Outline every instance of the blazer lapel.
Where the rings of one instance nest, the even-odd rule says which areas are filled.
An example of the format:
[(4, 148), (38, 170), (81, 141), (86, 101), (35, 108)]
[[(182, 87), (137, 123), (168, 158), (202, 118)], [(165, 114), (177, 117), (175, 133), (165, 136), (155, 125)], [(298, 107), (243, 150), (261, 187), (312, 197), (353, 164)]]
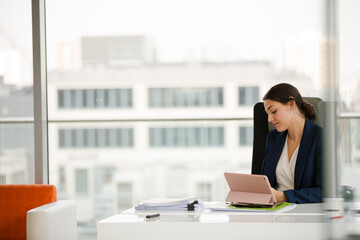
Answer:
[(308, 153), (312, 145), (314, 132), (313, 129), (314, 124), (307, 118), (306, 118), (303, 135), (300, 144), (296, 163), (295, 170), (295, 174), (294, 179), (295, 177), (294, 184), (294, 189), (299, 189), (300, 183), (302, 178), (305, 165), (308, 159)]

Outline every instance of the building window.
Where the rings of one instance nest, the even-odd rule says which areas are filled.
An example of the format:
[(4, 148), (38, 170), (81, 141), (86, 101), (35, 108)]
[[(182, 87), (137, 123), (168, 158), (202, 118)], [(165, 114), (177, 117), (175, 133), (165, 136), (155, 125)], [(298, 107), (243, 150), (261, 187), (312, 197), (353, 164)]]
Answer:
[(25, 172), (22, 170), (18, 171), (17, 171), (12, 174), (11, 179), (12, 177), (12, 182), (15, 184), (19, 184), (24, 182), (25, 180)]
[(259, 87), (239, 87), (239, 106), (252, 106), (259, 101)]
[(78, 109), (95, 108), (99, 109), (108, 108), (128, 108), (132, 107), (132, 89), (78, 89), (74, 90), (70, 89), (63, 89), (58, 91), (58, 109)]
[(177, 166), (169, 166), (167, 173), (167, 182), (166, 180), (167, 186), (167, 195), (171, 198), (179, 198), (183, 197), (187, 195), (187, 187), (189, 168), (186, 166), (181, 165)]
[(60, 148), (69, 148), (73, 145), (72, 138), (72, 130), (70, 129), (60, 129), (59, 132), (59, 144)]
[(210, 183), (197, 183), (196, 190), (196, 191), (198, 194), (199, 199), (202, 199), (204, 201), (210, 201), (212, 200), (211, 196), (212, 190), (212, 184)]
[(358, 149), (360, 149), (360, 120), (358, 119), (355, 120), (356, 124), (357, 128), (356, 126), (356, 132), (355, 137), (356, 135), (355, 143)]
[(103, 89), (96, 89), (95, 94), (96, 108), (105, 108), (105, 100), (106, 102), (105, 95), (105, 90)]
[(118, 199), (118, 203), (117, 205), (119, 210), (126, 209), (132, 207), (132, 196), (133, 188), (132, 183), (118, 183), (117, 186)]
[(86, 108), (95, 108), (96, 104), (95, 106), (96, 101), (95, 94), (95, 90), (91, 89), (89, 89), (82, 92), (84, 93), (83, 96), (83, 106), (86, 106)]
[(65, 193), (66, 191), (66, 179), (65, 168), (63, 167), (59, 167), (58, 172), (59, 176), (58, 180), (59, 182), (58, 189), (59, 195)]
[(118, 129), (112, 128), (102, 128), (100, 129), (59, 129), (59, 144), (60, 148), (128, 148), (133, 147), (133, 128), (122, 128)]
[(81, 197), (87, 196), (88, 194), (89, 189), (88, 188), (88, 170), (86, 169), (76, 169), (75, 172), (75, 186), (76, 196)]
[(115, 174), (116, 170), (115, 168), (111, 167), (105, 167), (103, 168), (102, 169), (102, 182), (103, 184), (107, 184), (112, 183), (114, 174)]
[(5, 184), (6, 182), (6, 175), (2, 174), (0, 174), (0, 184)]
[(242, 146), (252, 146), (253, 142), (253, 127), (239, 127), (239, 145)]
[(64, 104), (64, 90), (58, 90), (58, 106), (59, 108), (63, 108), (65, 107)]
[(185, 127), (165, 128), (161, 128), (150, 128), (149, 133), (149, 137), (150, 147), (201, 147), (205, 146), (212, 147), (219, 147), (224, 146), (224, 127), (206, 127), (208, 128), (200, 127)]
[(216, 107), (223, 106), (223, 88), (149, 88), (149, 108), (161, 108), (184, 107)]

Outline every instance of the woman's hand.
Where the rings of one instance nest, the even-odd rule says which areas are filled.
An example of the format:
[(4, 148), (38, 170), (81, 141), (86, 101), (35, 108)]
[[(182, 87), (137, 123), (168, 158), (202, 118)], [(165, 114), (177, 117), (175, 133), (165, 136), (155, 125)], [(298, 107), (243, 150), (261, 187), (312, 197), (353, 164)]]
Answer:
[(288, 199), (284, 193), (285, 192), (275, 190), (274, 188), (271, 188), (272, 192), (273, 193), (275, 197), (275, 201), (278, 202), (287, 202), (288, 200)]

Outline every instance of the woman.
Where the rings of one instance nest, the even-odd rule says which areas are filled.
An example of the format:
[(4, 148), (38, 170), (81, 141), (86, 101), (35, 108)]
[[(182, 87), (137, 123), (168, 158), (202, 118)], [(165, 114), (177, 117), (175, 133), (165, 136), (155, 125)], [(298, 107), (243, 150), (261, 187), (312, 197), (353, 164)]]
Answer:
[(296, 88), (289, 84), (282, 83), (274, 86), (263, 97), (265, 110), (268, 115), (268, 121), (272, 123), (276, 129), (269, 132), (267, 139), (265, 152), (266, 156), (263, 162), (262, 169), (262, 174), (267, 176), (272, 187), (277, 202), (287, 201), (295, 203), (312, 203), (321, 202), (322, 198), (321, 183), (321, 137), (322, 131), (321, 127), (315, 124), (316, 115), (315, 108), (309, 103), (303, 100), (299, 92)]

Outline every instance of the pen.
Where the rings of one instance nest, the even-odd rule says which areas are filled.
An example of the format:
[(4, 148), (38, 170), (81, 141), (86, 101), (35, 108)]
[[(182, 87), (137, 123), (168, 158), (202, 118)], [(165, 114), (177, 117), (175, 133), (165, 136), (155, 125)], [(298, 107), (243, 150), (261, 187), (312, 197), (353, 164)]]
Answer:
[(146, 215), (146, 218), (153, 218), (158, 217), (161, 215), (159, 214), (149, 214), (151, 215)]
[(345, 217), (343, 216), (335, 216), (333, 217), (329, 217), (330, 221), (332, 219), (337, 219)]

